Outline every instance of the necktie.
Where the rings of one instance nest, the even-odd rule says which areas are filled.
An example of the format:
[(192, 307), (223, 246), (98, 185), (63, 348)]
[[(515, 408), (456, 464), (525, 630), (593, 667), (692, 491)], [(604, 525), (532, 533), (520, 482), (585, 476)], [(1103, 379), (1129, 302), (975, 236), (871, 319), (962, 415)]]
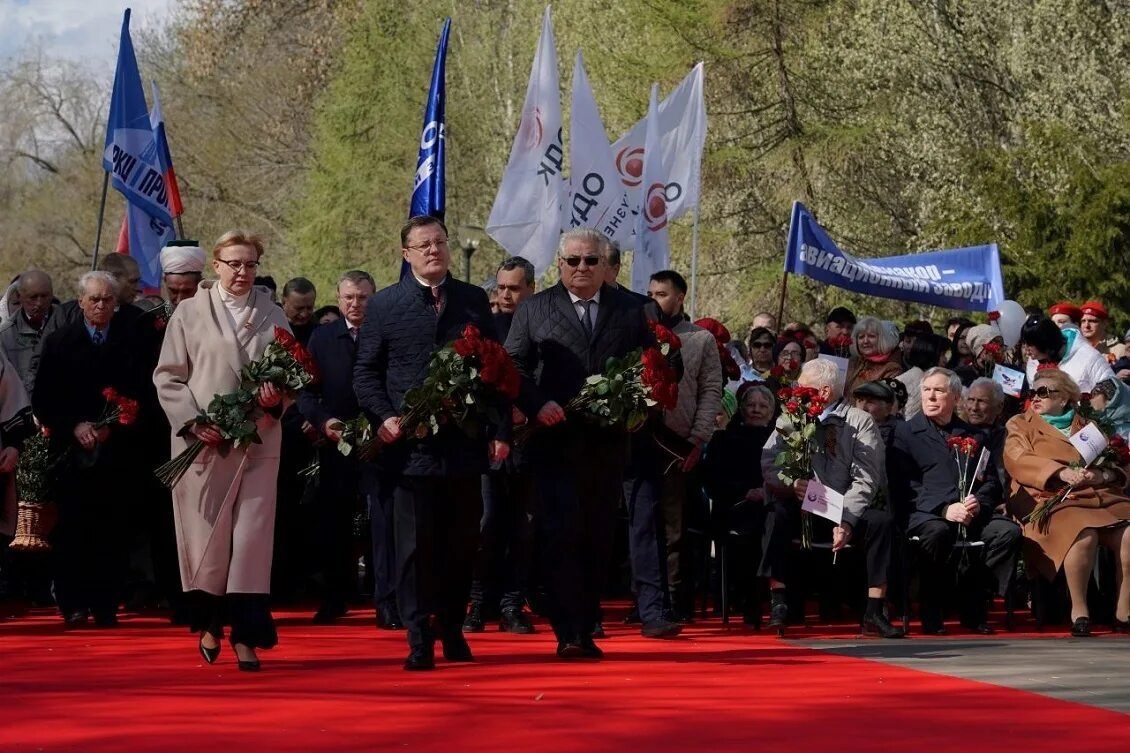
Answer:
[(348, 330), (349, 334), (354, 342), (356, 342), (358, 335), (358, 328), (354, 327), (349, 327)]
[(431, 286), (431, 290), (433, 301), (433, 305), (436, 312), (438, 315), (440, 313), (443, 305), (443, 290), (442, 286)]
[(592, 311), (591, 307), (594, 301), (590, 300), (582, 300), (580, 302), (584, 310), (581, 319), (582, 326), (588, 339), (591, 340), (593, 335), (593, 326)]
[(101, 330), (97, 330), (93, 333), (92, 340), (93, 344), (99, 346), (103, 344), (105, 340), (105, 335)]

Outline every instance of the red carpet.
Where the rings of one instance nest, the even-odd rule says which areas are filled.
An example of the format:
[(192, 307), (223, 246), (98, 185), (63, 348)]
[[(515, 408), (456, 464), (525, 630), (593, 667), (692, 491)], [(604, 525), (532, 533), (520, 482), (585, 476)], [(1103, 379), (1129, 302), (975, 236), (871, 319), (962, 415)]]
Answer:
[(512, 750), (518, 752), (653, 750), (733, 751), (777, 750), (825, 752), (899, 750), (929, 753), (959, 748), (1061, 752), (1067, 739), (1075, 750), (1124, 752), (1130, 736), (1130, 717), (1028, 693), (824, 653), (710, 621), (694, 625), (677, 641), (651, 642), (618, 625), (603, 645), (609, 657), (602, 663), (565, 664), (552, 657), (553, 640), (543, 625), (536, 636), (511, 636), (493, 631), (469, 638), (478, 660), (474, 665), (441, 664), (434, 673), (411, 674), (399, 668), (406, 651), (402, 633), (376, 632), (367, 611), (328, 628), (310, 626), (308, 613), (280, 614), (280, 647), (263, 655), (263, 673), (237, 673), (229, 645), (216, 666), (203, 665), (190, 635), (155, 618), (127, 617), (118, 630), (63, 630), (58, 617), (45, 615), (0, 621), (0, 751), (160, 751), (485, 751)]

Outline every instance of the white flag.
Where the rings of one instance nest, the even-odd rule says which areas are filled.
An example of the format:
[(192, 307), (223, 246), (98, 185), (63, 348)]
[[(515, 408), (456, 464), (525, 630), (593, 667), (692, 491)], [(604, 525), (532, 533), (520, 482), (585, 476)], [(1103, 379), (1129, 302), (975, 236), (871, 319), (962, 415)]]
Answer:
[(487, 233), (511, 254), (523, 256), (533, 264), (539, 277), (545, 272), (553, 261), (561, 227), (561, 203), (566, 191), (563, 176), (562, 121), (555, 44), (548, 6), (544, 14), (542, 31), (534, 58), (520, 123), (505, 172), (487, 223)]
[(841, 525), (844, 508), (844, 495), (822, 484), (817, 477), (809, 480), (802, 506), (803, 510), (827, 519), (838, 525)]
[(610, 145), (583, 64), (582, 53), (578, 50), (575, 61), (570, 122), (570, 181), (569, 200), (563, 213), (564, 229), (585, 227), (597, 229), (610, 239), (631, 237), (633, 223), (626, 191), (616, 170)]
[[(701, 157), (705, 142), (707, 125), (704, 98), (703, 65), (699, 62), (682, 82), (658, 107), (660, 133), (662, 148), (662, 171), (669, 220), (677, 218), (699, 203)], [(645, 149), (646, 123), (645, 119), (638, 122), (612, 146), (615, 165), (628, 191), (629, 202), (634, 212), (638, 212)]]
[(1084, 462), (1087, 467), (1096, 460), (1106, 448), (1108, 444), (1107, 438), (1094, 422), (1090, 422), (1069, 438), (1069, 442), (1078, 451)]
[(642, 169), (640, 190), (643, 197), (636, 224), (636, 241), (631, 270), (631, 290), (646, 294), (650, 277), (655, 272), (669, 268), (670, 262), (667, 225), (668, 220), (663, 167), (661, 160), (650, 156), (659, 154), (658, 84), (653, 84), (646, 127), (644, 162)]

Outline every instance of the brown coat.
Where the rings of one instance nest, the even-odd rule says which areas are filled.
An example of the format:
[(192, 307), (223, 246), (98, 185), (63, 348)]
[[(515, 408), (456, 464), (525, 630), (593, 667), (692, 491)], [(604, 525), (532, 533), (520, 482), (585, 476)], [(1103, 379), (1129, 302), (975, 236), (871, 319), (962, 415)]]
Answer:
[[(265, 415), (258, 423), (262, 443), (222, 455), (207, 447), (172, 491), (182, 584), (185, 591), (200, 589), (212, 594), (239, 593), (269, 594), (281, 430), (279, 420)], [(280, 308), (271, 302), (267, 290), (254, 287), (247, 302), (253, 311), (247, 325), (237, 333), (231, 325), (216, 283), (203, 281), (196, 296), (179, 304), (169, 322), (154, 379), (158, 396), (172, 428), (172, 452), (178, 455), (190, 441), (176, 434), (209, 403), (214, 395), (232, 392), (240, 386), (240, 368), (262, 355), (274, 336), (274, 325), (290, 329)]]
[(855, 389), (864, 383), (877, 380), (896, 377), (904, 371), (898, 350), (891, 352), (888, 360), (878, 363), (857, 357), (852, 357), (849, 362), (844, 392), (844, 396), (850, 398)]
[[(1081, 463), (1081, 457), (1065, 436), (1034, 411), (1030, 410), (1008, 421), (1004, 453), (1004, 464), (1011, 478), (1011, 494), (1008, 504), (1009, 511), (1020, 522), (1036, 507), (1055, 495), (1064, 486), (1058, 478), (1059, 472), (1075, 463)], [(1130, 519), (1130, 500), (1122, 494), (1126, 479), (1120, 474), (1119, 480), (1111, 485), (1078, 489), (1056, 507), (1049, 518), (1045, 533), (1031, 523), (1023, 524), (1025, 540), (1025, 560), (1031, 568), (1050, 580), (1060, 568), (1068, 551), (1083, 530), (1121, 524)], [(1082, 428), (1083, 423), (1078, 417), (1071, 428), (1072, 434)]]

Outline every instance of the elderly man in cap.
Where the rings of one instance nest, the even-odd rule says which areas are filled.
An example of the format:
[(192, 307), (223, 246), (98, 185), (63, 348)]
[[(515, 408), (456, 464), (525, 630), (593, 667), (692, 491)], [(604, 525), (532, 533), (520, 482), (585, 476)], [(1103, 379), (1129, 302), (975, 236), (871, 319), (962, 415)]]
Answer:
[(1061, 301), (1049, 307), (1048, 314), (1051, 319), (1060, 329), (1073, 326), (1078, 326), (1082, 316), (1082, 311), (1079, 307), (1069, 302)]
[(160, 259), (164, 283), (171, 306), (175, 307), (184, 300), (195, 296), (207, 261), (205, 252), (196, 240), (174, 240), (164, 247), (160, 254)]
[[(816, 389), (828, 406), (819, 418), (814, 439), (816, 452), (812, 459), (812, 469), (816, 477), (828, 487), (844, 495), (843, 519), (840, 525), (832, 528), (832, 551), (837, 551), (851, 543), (865, 552), (867, 579), (867, 605), (863, 620), (864, 631), (887, 638), (903, 638), (903, 631), (891, 625), (884, 612), (888, 581), (891, 568), (894, 527), (890, 512), (875, 506), (877, 495), (885, 481), (885, 454), (881, 436), (871, 416), (841, 399), (840, 374), (835, 364), (827, 360), (817, 359), (803, 364), (797, 385)], [(765, 527), (762, 563), (759, 574), (769, 578), (771, 591), (770, 625), (782, 633), (788, 616), (785, 588), (793, 573), (789, 573), (790, 549), (801, 527), (801, 506), (810, 481), (801, 479), (787, 486), (778, 475), (777, 456), (786, 447), (783, 435), (792, 429), (788, 421), (780, 421), (762, 451), (761, 464), (764, 481), (770, 496)], [(826, 530), (831, 525), (814, 516), (813, 528)], [(893, 394), (888, 388), (882, 395), (893, 402)]]
[(1079, 322), (1079, 328), (1083, 336), (1089, 344), (1101, 353), (1108, 356), (1108, 360), (1114, 361), (1126, 355), (1126, 346), (1119, 342), (1118, 337), (1108, 336), (1107, 327), (1109, 316), (1107, 309), (1102, 303), (1095, 301), (1087, 301), (1080, 307), (1081, 315)]
[(845, 307), (840, 306), (832, 309), (826, 317), (824, 332), (825, 339), (820, 343), (820, 352), (827, 355), (833, 355), (847, 357), (847, 347), (831, 344), (845, 336), (850, 337), (857, 320), (853, 312)]

